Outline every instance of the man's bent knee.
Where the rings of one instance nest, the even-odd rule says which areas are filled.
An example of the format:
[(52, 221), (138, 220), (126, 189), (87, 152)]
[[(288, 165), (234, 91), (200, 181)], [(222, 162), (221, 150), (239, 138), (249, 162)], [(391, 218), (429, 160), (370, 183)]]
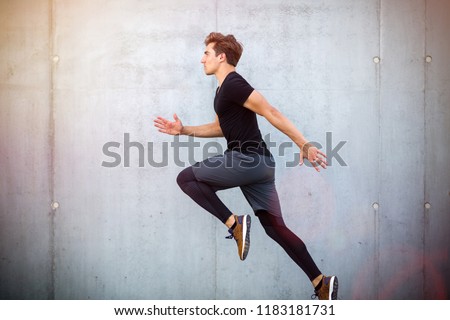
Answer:
[(185, 187), (188, 182), (196, 180), (195, 177), (192, 167), (188, 167), (180, 172), (177, 177), (177, 183), (182, 190), (184, 190)]

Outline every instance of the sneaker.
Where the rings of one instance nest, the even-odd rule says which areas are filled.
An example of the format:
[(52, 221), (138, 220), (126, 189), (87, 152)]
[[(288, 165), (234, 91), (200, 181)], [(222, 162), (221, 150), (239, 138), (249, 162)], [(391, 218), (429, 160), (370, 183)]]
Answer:
[(237, 243), (238, 249), (238, 254), (241, 260), (245, 260), (247, 256), (249, 250), (250, 244), (250, 236), (251, 218), (249, 215), (245, 215), (239, 216), (235, 215), (236, 224), (234, 229), (229, 229), (230, 236), (225, 238), (231, 239), (235, 239)]
[(322, 279), (322, 284), (320, 288), (321, 289), (315, 290), (315, 294), (312, 297), (313, 299), (317, 297), (321, 300), (337, 300), (338, 286), (338, 278), (335, 276), (326, 276), (324, 275)]

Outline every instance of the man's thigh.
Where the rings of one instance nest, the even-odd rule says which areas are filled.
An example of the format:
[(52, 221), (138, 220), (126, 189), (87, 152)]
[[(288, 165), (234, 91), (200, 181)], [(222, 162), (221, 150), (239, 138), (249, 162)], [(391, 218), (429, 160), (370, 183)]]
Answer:
[(266, 211), (274, 216), (281, 217), (282, 215), (281, 208), (278, 195), (274, 181), (268, 182), (246, 185), (240, 187), (246, 199), (252, 208), (254, 212), (261, 211), (259, 210)]
[(198, 163), (193, 166), (194, 175), (198, 181), (204, 182), (214, 186), (228, 188), (263, 182), (270, 180), (273, 180), (274, 172), (274, 166), (270, 166), (264, 161), (262, 161), (258, 155), (254, 156), (250, 156), (237, 152), (227, 152), (223, 155), (221, 155), (210, 158)]

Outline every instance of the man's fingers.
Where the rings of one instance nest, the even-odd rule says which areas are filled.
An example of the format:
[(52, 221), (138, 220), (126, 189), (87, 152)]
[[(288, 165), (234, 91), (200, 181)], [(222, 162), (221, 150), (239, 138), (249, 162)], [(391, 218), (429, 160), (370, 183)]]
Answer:
[(320, 170), (319, 166), (317, 161), (312, 161), (311, 163), (315, 170), (319, 172)]
[(325, 166), (325, 168), (328, 164), (326, 160), (324, 159), (319, 158), (318, 160), (317, 160), (319, 164), (323, 167)]
[(326, 154), (316, 148), (317, 147), (309, 146), (311, 147), (307, 149), (307, 152), (306, 157), (304, 156), (304, 152), (305, 151), (301, 150), (300, 155), (300, 165), (302, 165), (304, 161), (304, 158), (306, 158), (311, 165), (312, 165), (315, 170), (319, 172), (321, 167), (325, 169), (326, 169), (328, 164), (325, 159), (327, 157)]
[(159, 118), (154, 119), (154, 123), (163, 124), (167, 123), (167, 120), (161, 117), (157, 117)]
[(168, 119), (161, 117), (159, 117), (160, 120), (165, 123), (170, 122)]
[(165, 125), (157, 123), (155, 123), (154, 126), (158, 128), (163, 129), (165, 128)]
[(319, 154), (324, 157), (326, 158), (327, 157), (326, 154), (319, 150), (317, 151), (318, 153)]
[[(171, 135), (174, 135), (178, 133), (174, 131), (175, 122), (172, 122), (160, 116), (156, 117), (158, 118), (153, 119), (154, 123), (154, 126), (159, 129), (158, 130), (159, 132)], [(179, 120), (176, 114), (172, 115), (176, 121), (180, 121)]]
[(327, 162), (324, 160), (320, 158), (316, 158), (315, 160), (310, 161), (311, 165), (317, 170), (315, 171), (320, 171), (320, 167), (324, 168), (325, 170), (327, 167)]
[(166, 121), (165, 123), (164, 119), (154, 119), (154, 125), (160, 127), (162, 127), (166, 125)]

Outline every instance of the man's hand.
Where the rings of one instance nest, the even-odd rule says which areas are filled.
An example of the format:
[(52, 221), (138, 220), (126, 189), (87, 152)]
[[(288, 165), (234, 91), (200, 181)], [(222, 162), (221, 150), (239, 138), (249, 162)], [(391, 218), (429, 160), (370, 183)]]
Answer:
[(320, 170), (320, 166), (325, 169), (326, 169), (327, 165), (327, 163), (325, 159), (326, 155), (311, 144), (310, 143), (306, 143), (301, 150), (300, 155), (300, 165), (302, 165), (304, 161), (305, 157), (319, 173)]
[(181, 134), (183, 127), (181, 120), (180, 120), (176, 114), (174, 114), (173, 117), (175, 121), (172, 122), (166, 119), (159, 116), (154, 120), (154, 124), (159, 130), (157, 131), (171, 135), (177, 135)]

